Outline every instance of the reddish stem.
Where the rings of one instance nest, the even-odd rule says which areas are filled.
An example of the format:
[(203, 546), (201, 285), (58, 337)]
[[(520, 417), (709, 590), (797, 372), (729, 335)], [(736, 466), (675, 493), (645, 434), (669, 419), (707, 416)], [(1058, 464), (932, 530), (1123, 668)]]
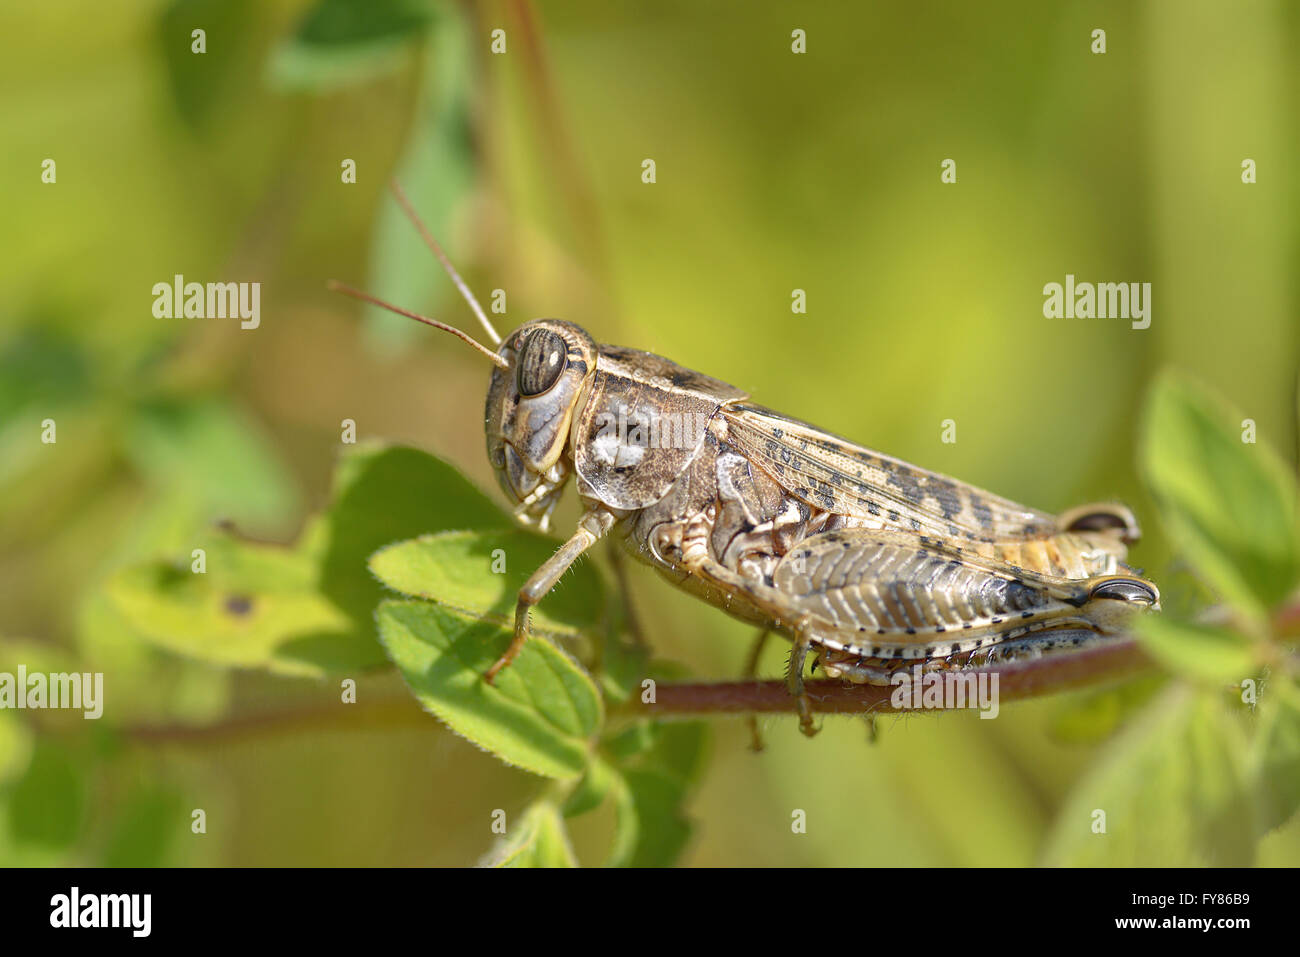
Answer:
[[(1134, 640), (1128, 639), (1085, 651), (961, 673), (998, 675), (998, 702), (1030, 698), (1129, 676), (1151, 665)], [(639, 699), (628, 707), (636, 716), (685, 716), (747, 713), (784, 713), (796, 711), (797, 702), (789, 693), (783, 680), (710, 683), (658, 683), (655, 702), (643, 705)], [(815, 713), (888, 713), (913, 709), (896, 707), (890, 699), (896, 689), (892, 686), (852, 685), (838, 679), (818, 679), (805, 682)]]

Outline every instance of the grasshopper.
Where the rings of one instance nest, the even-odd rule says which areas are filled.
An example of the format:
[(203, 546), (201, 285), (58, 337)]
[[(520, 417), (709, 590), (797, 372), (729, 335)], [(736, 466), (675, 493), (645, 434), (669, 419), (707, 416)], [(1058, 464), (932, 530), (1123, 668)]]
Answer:
[(635, 557), (724, 612), (792, 640), (786, 680), (806, 734), (816, 733), (803, 676), (810, 653), (829, 677), (885, 685), (899, 668), (962, 669), (1065, 651), (1122, 633), (1136, 612), (1159, 608), (1159, 589), (1123, 561), (1140, 530), (1130, 510), (1114, 503), (1084, 505), (1054, 516), (867, 448), (754, 403), (746, 391), (651, 353), (598, 343), (579, 325), (556, 319), (532, 319), (501, 339), (472, 293), (394, 183), (399, 201), (483, 325), (494, 349), (453, 327), (335, 283), (334, 289), (453, 333), (495, 365), (485, 400), (486, 454), (519, 522), (545, 530), (563, 490), (572, 482), (585, 510), (571, 536), (518, 592), (512, 643), (484, 675), (488, 683), (513, 660), (529, 636), (529, 613), (577, 559), (603, 538), (614, 537)]

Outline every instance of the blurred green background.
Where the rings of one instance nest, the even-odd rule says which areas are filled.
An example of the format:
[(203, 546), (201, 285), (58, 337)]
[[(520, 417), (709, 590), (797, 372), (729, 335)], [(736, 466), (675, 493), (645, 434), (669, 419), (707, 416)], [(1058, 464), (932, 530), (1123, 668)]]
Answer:
[[(396, 174), (481, 299), (507, 291), (506, 329), (541, 314), (577, 321), (600, 340), (648, 349), (748, 389), (759, 403), (1049, 511), (1114, 497), (1133, 505), (1148, 535), (1132, 557), (1162, 584), (1168, 608), (1190, 606), (1195, 586), (1163, 536), (1133, 466), (1138, 409), (1155, 370), (1173, 364), (1228, 396), (1293, 467), (1296, 457), (1298, 54), (1300, 7), (1278, 2), (823, 4), (659, 2), (655, 5), (192, 0), (169, 3), (5, 5), (0, 14), (0, 166), (6, 227), (0, 235), (0, 671), (20, 662), (105, 671), (106, 719), (0, 712), (0, 863), (464, 865), (488, 849), (490, 810), (520, 808), (539, 787), (424, 716), (392, 674), (361, 680), (362, 718), (333, 709), (334, 684), (208, 667), (140, 643), (105, 606), (96, 587), (123, 564), (164, 555), (184, 562), (199, 531), (222, 519), (255, 538), (289, 542), (326, 499), (344, 418), (355, 420), (359, 437), (413, 444), (445, 458), (499, 498), (482, 446), (485, 364), (448, 338), (326, 292), (333, 277), (475, 331), (474, 321), (384, 188)], [(687, 809), (697, 826), (683, 863), (698, 865), (1022, 865), (1038, 862), (1069, 793), (1105, 753), (1113, 700), (1080, 694), (1009, 706), (995, 722), (967, 714), (882, 720), (873, 746), (861, 721), (837, 718), (807, 742), (790, 719), (763, 722), (769, 750), (753, 756), (741, 720), (714, 722), (710, 762)], [(632, 595), (657, 651), (705, 678), (738, 675), (751, 632), (636, 568)], [(1043, 318), (1043, 286), (1065, 277), (1153, 283), (1152, 324)], [(179, 273), (194, 281), (261, 281), (261, 325), (153, 317), (151, 287)], [(1300, 863), (1300, 825), (1293, 821), (1261, 842), (1260, 863)], [(605, 839), (600, 815), (574, 828), (579, 854)], [(762, 670), (779, 675), (786, 649), (771, 643)], [(207, 834), (190, 833), (190, 809), (207, 810)], [(58, 444), (38, 442), (44, 418), (57, 420)], [(808, 834), (791, 834), (791, 809), (808, 812)], [(791, 314), (792, 289), (807, 290), (808, 314)], [(790, 53), (793, 28), (807, 30), (808, 53)], [(1241, 183), (1243, 159), (1258, 163), (1258, 184)], [(956, 160), (957, 184), (939, 182), (945, 158)], [(191, 53), (192, 29), (205, 29), (207, 53)], [(1107, 53), (1089, 51), (1095, 28), (1106, 29)], [(340, 182), (343, 160), (356, 160), (357, 183)], [(44, 159), (57, 161), (57, 183), (41, 183)], [(657, 183), (642, 183), (643, 159), (656, 160)], [(489, 52), (496, 28), (506, 30), (507, 52)], [(951, 417), (958, 442), (939, 440)]]

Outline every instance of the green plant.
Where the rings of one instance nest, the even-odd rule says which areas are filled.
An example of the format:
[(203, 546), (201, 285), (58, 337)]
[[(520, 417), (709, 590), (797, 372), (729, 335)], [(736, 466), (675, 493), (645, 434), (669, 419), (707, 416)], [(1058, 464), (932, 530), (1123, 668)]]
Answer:
[[(485, 685), (480, 674), (509, 641), (506, 619), (522, 581), (553, 549), (551, 540), (511, 527), (511, 519), (446, 464), (413, 449), (369, 445), (344, 453), (329, 510), (310, 524), (294, 546), (247, 543), (229, 531), (217, 531), (203, 543), (206, 571), (194, 574), (189, 558), (127, 567), (105, 584), (105, 599), (141, 639), (168, 650), (217, 665), (259, 668), (286, 675), (352, 675), (393, 662), (421, 704), (454, 730), (507, 763), (551, 780), (498, 855), (504, 863), (559, 863), (569, 858), (559, 816), (582, 814), (609, 798), (616, 810), (617, 828), (607, 862), (619, 864), (659, 864), (672, 862), (689, 833), (680, 805), (701, 767), (704, 728), (701, 723), (609, 722), (606, 702), (626, 701), (643, 675), (664, 676), (617, 635), (618, 613), (593, 567), (580, 567), (534, 616), (539, 636), (494, 686)], [(589, 638), (608, 635), (595, 679), (572, 651), (585, 648), (588, 661), (595, 647)], [(420, 535), (452, 525), (457, 530)]]
[[(0, 352), (0, 548), (5, 615), (0, 670), (105, 671), (109, 706), (101, 722), (65, 712), (0, 710), (0, 862), (12, 864), (469, 862), (489, 844), (483, 797), (510, 810), (508, 833), (490, 861), (569, 863), (568, 831), (584, 861), (680, 861), (688, 807), (701, 821), (700, 861), (777, 863), (1296, 862), (1299, 849), (1295, 643), (1294, 479), (1267, 448), (1242, 443), (1234, 414), (1177, 380), (1159, 384), (1142, 438), (1144, 473), (1160, 513), (1133, 487), (1128, 409), (1155, 365), (1170, 361), (1219, 382), (1276, 433), (1296, 349), (1285, 255), (1289, 207), (1269, 199), (1276, 175), (1244, 187), (1230, 162), (1187, 162), (1248, 141), (1266, 158), (1292, 129), (1272, 90), (1289, 72), (1285, 17), (1250, 17), (1221, 49), (1227, 68), (1202, 90), (1167, 81), (1218, 27), (1181, 9), (1116, 13), (1114, 28), (1157, 41), (1136, 58), (1059, 57), (1045, 76), (1041, 53), (1084, 23), (1068, 11), (1037, 21), (1047, 33), (1008, 32), (998, 18), (868, 17), (908, 54), (862, 70), (853, 45), (815, 43), (796, 84), (779, 64), (787, 24), (780, 8), (743, 19), (687, 4), (648, 26), (640, 14), (398, 0), (272, 3), (178, 0), (71, 23), (13, 4), (9, 68), (52, 82), (11, 85), (7, 180), (14, 185)], [(780, 682), (694, 681), (625, 640), (619, 597), (596, 558), (571, 574), (538, 613), (545, 630), (512, 686), (480, 694), (470, 672), (499, 641), (514, 587), (551, 543), (513, 531), (496, 505), (443, 464), (410, 448), (347, 449), (325, 509), (289, 547), (248, 541), (288, 539), (324, 475), (340, 415), (355, 415), (372, 434), (421, 435), (445, 448), (467, 447), (472, 415), (431, 425), (420, 379), (380, 390), (400, 368), (437, 376), (450, 368), (411, 324), (368, 313), (361, 335), (326, 303), (325, 278), (351, 278), (389, 299), (445, 318), (449, 289), (395, 205), (375, 198), (394, 174), (478, 289), (510, 286), (511, 318), (543, 312), (586, 322), (606, 339), (664, 351), (763, 390), (764, 401), (797, 413), (795, 399), (839, 410), (841, 428), (910, 457), (1049, 505), (1087, 494), (1116, 494), (1139, 506), (1166, 611), (1090, 670), (1067, 658), (1035, 671), (1035, 688), (1087, 688), (1004, 710), (1007, 721), (964, 723), (961, 715), (883, 721), (877, 749), (840, 717), (811, 745), (771, 728), (768, 754), (752, 760), (722, 714), (790, 707)], [(1023, 323), (1022, 292), (1080, 257), (1121, 277), (1158, 263), (1163, 316), (1149, 334)], [(183, 266), (186, 273), (265, 279), (278, 316), (255, 334), (150, 316), (145, 291)], [(787, 285), (817, 287), (809, 320), (835, 337), (814, 396), (764, 350), (735, 350), (736, 326), (771, 342), (789, 335)], [(949, 348), (903, 416), (860, 403), (862, 356), (910, 355), (930, 345), (940, 320)], [(739, 671), (740, 630), (702, 606), (647, 637), (710, 678)], [(960, 446), (928, 449), (915, 438), (970, 393), (970, 368), (1015, 370), (1014, 386), (981, 400)], [(958, 191), (927, 176), (940, 144), (986, 160)], [(472, 740), (553, 777), (515, 770), (452, 740), (400, 684), (397, 654), (421, 702)], [(1021, 401), (1056, 387), (1062, 365), (1037, 361), (1057, 349), (1090, 383), (1047, 411)], [(875, 363), (874, 395), (900, 394), (916, 381), (910, 362)], [(1034, 457), (1008, 457), (997, 432), (1010, 419), (1044, 438)], [(867, 110), (898, 148), (864, 151), (845, 119)], [(789, 803), (818, 804), (809, 836), (782, 843)], [(1107, 164), (1059, 148), (1082, 137), (1121, 143)], [(812, 37), (856, 36), (839, 10), (811, 17)], [(1003, 106), (972, 115), (948, 82), (955, 66), (972, 95)], [(649, 191), (636, 166), (651, 149), (669, 177)], [(58, 157), (59, 186), (36, 182), (33, 157)], [(1015, 91), (1032, 80), (1042, 105), (1029, 125)], [(590, 853), (592, 822), (617, 818), (609, 846)], [(860, 712), (865, 690), (836, 688), (837, 708)], [(1192, 224), (1210, 222), (1241, 241), (1209, 244)], [(488, 53), (487, 33), (508, 28), (510, 55)], [(58, 419), (58, 446), (34, 440), (44, 418)], [(339, 683), (361, 681), (358, 705), (340, 707)], [(638, 695), (644, 676), (660, 678), (654, 711)], [(934, 122), (914, 136), (915, 103), (929, 102)], [(209, 52), (191, 53), (194, 24), (208, 28)], [(209, 810), (208, 836), (190, 830), (197, 807)], [(357, 183), (340, 183), (342, 158), (357, 161)], [(1069, 448), (1076, 471), (1061, 475), (1054, 453)], [(1171, 122), (1147, 136), (1151, 103)]]
[[(1300, 803), (1300, 691), (1295, 653), (1300, 553), (1296, 481), (1270, 447), (1243, 441), (1244, 419), (1186, 380), (1168, 374), (1157, 381), (1148, 399), (1140, 444), (1141, 470), (1160, 507), (1161, 525), (1201, 583), (1224, 602), (1189, 619), (1169, 614), (1145, 617), (1138, 630), (1142, 648), (1174, 678), (1132, 718), (1077, 787), (1058, 820), (1045, 854), (1046, 862), (1077, 864), (1252, 864), (1259, 839), (1291, 817)], [(1096, 808), (1106, 810), (1109, 839), (1099, 842), (1082, 824)]]
[[(394, 665), (422, 706), (450, 728), (508, 764), (544, 779), (535, 799), (488, 859), (502, 864), (573, 864), (564, 822), (610, 801), (617, 823), (606, 864), (667, 864), (675, 860), (690, 832), (682, 805), (703, 767), (704, 722), (658, 720), (636, 706), (643, 679), (654, 678), (667, 698), (683, 669), (655, 661), (625, 635), (618, 597), (591, 563), (578, 567), (536, 611), (534, 640), (492, 687), (480, 675), (509, 642), (514, 595), (527, 574), (544, 560), (556, 542), (512, 526), (509, 517), (447, 464), (409, 448), (370, 446), (347, 450), (340, 464), (330, 507), (289, 547), (254, 544), (220, 531), (206, 543), (207, 573), (193, 575), (187, 560), (130, 566), (109, 580), (103, 594), (115, 612), (146, 642), (209, 663), (320, 677)], [(1267, 447), (1241, 443), (1227, 413), (1188, 383), (1165, 377), (1152, 390), (1142, 441), (1142, 469), (1162, 507), (1162, 522), (1207, 585), (1226, 596), (1211, 622), (1152, 615), (1141, 627), (1140, 644), (1171, 678), (1157, 693), (1127, 699), (1128, 722), (1067, 802), (1044, 854), (1047, 863), (1143, 863), (1174, 860), (1249, 863), (1258, 837), (1292, 816), (1300, 799), (1300, 704), (1293, 652), (1298, 544), (1294, 480)], [(1087, 825), (1096, 808), (1106, 811), (1109, 839), (1099, 842)], [(1058, 684), (1068, 684), (1070, 661), (1051, 661)], [(744, 695), (753, 683), (734, 683), (731, 692)]]

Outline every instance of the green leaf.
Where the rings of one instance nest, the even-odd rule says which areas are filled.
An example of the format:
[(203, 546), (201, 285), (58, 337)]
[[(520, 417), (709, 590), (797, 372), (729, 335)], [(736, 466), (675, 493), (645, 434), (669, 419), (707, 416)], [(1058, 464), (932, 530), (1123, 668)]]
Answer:
[(481, 676), (510, 643), (511, 632), (494, 624), (465, 617), (423, 601), (388, 600), (379, 605), (378, 620), (382, 642), (420, 703), (455, 731), (513, 765), (546, 777), (569, 779), (585, 772), (593, 736), (603, 723), (603, 706), (594, 682), (579, 665), (545, 638), (531, 637), (515, 661), (489, 686)]
[(333, 501), (319, 530), (321, 541), (321, 589), (368, 631), (373, 627), (373, 611), (385, 593), (366, 567), (368, 558), (381, 547), (426, 533), (450, 529), (482, 529), (508, 527), (512, 520), (452, 466), (417, 449), (368, 443), (348, 451), (342, 458), (335, 477)]
[(615, 839), (608, 861), (609, 866), (626, 867), (666, 867), (674, 864), (690, 838), (692, 827), (682, 814), (681, 807), (687, 789), (679, 779), (657, 771), (629, 770), (622, 773), (624, 786), (617, 791), (617, 810)]
[[(1184, 685), (1173, 685), (1106, 747), (1090, 773), (1074, 789), (1057, 818), (1046, 844), (1044, 862), (1050, 866), (1160, 866), (1247, 865), (1254, 859), (1255, 828), (1249, 775), (1242, 758), (1247, 746), (1234, 715), (1225, 709), (1218, 694), (1193, 691)], [(1099, 812), (1104, 812), (1105, 833), (1095, 831)]]
[[(130, 567), (111, 577), (104, 590), (115, 609), (137, 634), (156, 645), (183, 655), (228, 666), (265, 668), (290, 675), (321, 676), (330, 668), (363, 667), (380, 659), (376, 645), (349, 638), (354, 634), (351, 619), (316, 589), (316, 566), (307, 556), (287, 548), (242, 542), (227, 536), (218, 536), (206, 542), (206, 573), (194, 573), (192, 564), (152, 563)], [(321, 637), (330, 637), (331, 654), (321, 651)], [(340, 649), (350, 645), (354, 654), (349, 662)]]
[(554, 804), (548, 801), (538, 801), (525, 810), (520, 819), (484, 862), (487, 867), (577, 867), (577, 861), (569, 841), (561, 814)]
[(105, 686), (113, 690), (113, 714), (116, 724), (163, 724), (172, 722), (195, 725), (211, 723), (225, 713), (229, 702), (230, 676), (224, 671), (209, 667), (206, 662), (177, 657), (144, 638), (103, 589), (92, 593), (79, 607), (76, 633), (77, 647), (82, 657), (82, 669), (104, 673)]
[(63, 849), (72, 844), (80, 834), (85, 816), (87, 786), (84, 767), (68, 749), (50, 742), (38, 741), (26, 772), (14, 787), (8, 807), (10, 831), (17, 842), (38, 845), (48, 849)]
[[(531, 573), (552, 556), (559, 543), (524, 530), (506, 529), (480, 532), (470, 531), (443, 532), (392, 545), (377, 552), (369, 562), (370, 571), (389, 588), (409, 596), (428, 599), (475, 617), (483, 617), (512, 627), (518, 592)], [(531, 611), (532, 626), (541, 633), (570, 637), (594, 631), (601, 622), (605, 608), (601, 580), (590, 565), (580, 563)]]
[(614, 592), (607, 605), (612, 610), (605, 625), (599, 678), (606, 700), (621, 703), (640, 693), (642, 681), (648, 677), (653, 667), (648, 646), (635, 641), (629, 631), (627, 597)]
[[(172, 0), (159, 15), (157, 38), (160, 59), (165, 68), (177, 116), (192, 127), (201, 128), (215, 118), (222, 100), (237, 93), (244, 79), (255, 68), (260, 50), (247, 39), (258, 32), (258, 15), (261, 5), (252, 0)], [(192, 31), (197, 28), (205, 29), (207, 52), (201, 55), (192, 53)]]
[(268, 669), (285, 674), (311, 676), (373, 669), (387, 664), (375, 633), (374, 610), (386, 592), (365, 567), (368, 557), (380, 546), (439, 527), (494, 527), (510, 520), (452, 467), (418, 450), (372, 444), (351, 449), (343, 456), (336, 474), (333, 503), (324, 515), (309, 523), (296, 547), (247, 542), (226, 533), (211, 533), (194, 544), (206, 549), (206, 574), (194, 574), (188, 552), (180, 563), (152, 562), (129, 567), (112, 575), (102, 590), (109, 602), (87, 619), (120, 636), (124, 631), (174, 653), (227, 666)]
[(1258, 806), (1260, 833), (1264, 833), (1287, 822), (1300, 806), (1300, 693), (1293, 684), (1267, 694), (1261, 704), (1260, 730), (1255, 739), (1252, 765), (1258, 790)]
[(273, 87), (283, 90), (324, 91), (359, 82), (393, 71), (404, 62), (397, 49), (422, 34), (433, 19), (433, 4), (428, 0), (371, 0), (363, 5), (351, 0), (319, 0), (294, 32), (273, 51), (268, 68), (268, 80)]
[(177, 835), (188, 832), (189, 816), (179, 793), (161, 786), (150, 785), (136, 788), (127, 799), (124, 807), (114, 816), (111, 832), (102, 862), (105, 867), (158, 867), (165, 863), (168, 851)]
[(15, 331), (0, 347), (0, 425), (6, 425), (18, 415), (43, 406), (47, 408), (71, 401), (85, 401), (94, 392), (94, 373), (93, 360), (82, 345), (68, 339), (65, 335), (37, 324)]
[(299, 507), (296, 490), (276, 455), (271, 442), (254, 419), (219, 399), (156, 400), (142, 404), (133, 412), (126, 434), (126, 448), (133, 464), (161, 494), (188, 502), (201, 520), (226, 519), (253, 531), (283, 529)]
[(1255, 644), (1246, 637), (1234, 631), (1209, 625), (1178, 621), (1165, 616), (1147, 615), (1137, 622), (1137, 633), (1144, 649), (1169, 671), (1204, 681), (1235, 684), (1253, 673), (1257, 667)]
[(702, 767), (707, 730), (703, 722), (659, 723), (644, 722), (639, 730), (628, 729), (611, 741), (611, 753), (623, 756), (610, 789), (615, 798), (616, 820), (615, 837), (607, 862), (611, 866), (658, 867), (674, 865), (690, 837), (693, 828), (683, 813), (683, 804)]
[(60, 410), (86, 402), (94, 393), (94, 360), (83, 347), (48, 329), (35, 326), (18, 330), (0, 345), (0, 483), (6, 483), (39, 461), (39, 446), (30, 439), (43, 420)]
[(1141, 459), (1146, 480), (1162, 508), (1162, 520), (1171, 538), (1211, 587), (1241, 609), (1259, 616), (1283, 600), (1300, 580), (1300, 531), (1297, 526), (1297, 494), (1295, 479), (1268, 445), (1242, 443), (1239, 414), (1225, 410), (1202, 391), (1180, 379), (1167, 376), (1158, 381), (1148, 401), (1141, 444)]
[(598, 808), (616, 787), (620, 787), (622, 783), (616, 772), (608, 764), (594, 757), (580, 782), (569, 795), (563, 806), (563, 815), (567, 818), (576, 817)]

